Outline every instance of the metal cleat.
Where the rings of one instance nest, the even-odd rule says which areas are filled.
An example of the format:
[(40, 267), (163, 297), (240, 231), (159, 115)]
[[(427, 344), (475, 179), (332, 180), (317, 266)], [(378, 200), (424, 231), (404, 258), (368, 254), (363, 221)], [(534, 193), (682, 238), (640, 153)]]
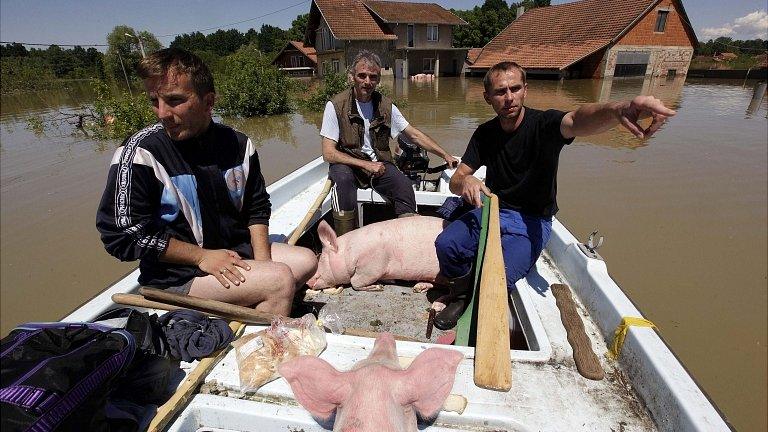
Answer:
[(604, 237), (600, 236), (595, 246), (594, 240), (599, 230), (594, 230), (589, 236), (587, 242), (578, 244), (580, 250), (589, 258), (603, 260), (603, 258), (595, 251), (603, 245), (604, 241)]

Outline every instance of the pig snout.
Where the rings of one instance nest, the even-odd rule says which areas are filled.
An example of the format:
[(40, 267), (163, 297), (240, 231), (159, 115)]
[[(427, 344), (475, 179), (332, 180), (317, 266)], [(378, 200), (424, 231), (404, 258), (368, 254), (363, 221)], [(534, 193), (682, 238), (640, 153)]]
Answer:
[(449, 394), (454, 382), (456, 370), (463, 356), (460, 352), (446, 349), (430, 348), (418, 355), (407, 369), (403, 370), (398, 366), (395, 342), (391, 334), (380, 334), (369, 357), (359, 362), (349, 372), (340, 372), (322, 359), (309, 356), (298, 357), (279, 366), (279, 372), (289, 383), (298, 402), (317, 418), (328, 420), (336, 412), (334, 431), (417, 431), (417, 414), (425, 419), (436, 416)]

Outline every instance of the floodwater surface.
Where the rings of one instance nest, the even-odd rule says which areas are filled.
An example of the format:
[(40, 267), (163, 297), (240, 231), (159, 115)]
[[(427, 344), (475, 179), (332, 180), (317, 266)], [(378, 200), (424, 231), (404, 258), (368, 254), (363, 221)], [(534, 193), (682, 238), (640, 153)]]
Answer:
[[(665, 340), (738, 430), (766, 430), (767, 293), (768, 143), (767, 100), (752, 102), (754, 82), (678, 80), (618, 80), (530, 81), (526, 105), (536, 108), (574, 109), (580, 103), (624, 99), (639, 94), (653, 94), (679, 112), (653, 138), (642, 141), (617, 128), (597, 136), (579, 138), (562, 152), (559, 176), (559, 219), (582, 241), (596, 228), (606, 241), (600, 251), (612, 276), (647, 317), (656, 324)], [(4, 335), (17, 324), (28, 321), (57, 320), (134, 268), (134, 263), (121, 263), (104, 252), (94, 225), (96, 208), (101, 195), (111, 155), (120, 142), (97, 142), (77, 134), (68, 126), (39, 135), (26, 128), (26, 118), (41, 114), (52, 115), (91, 100), (85, 87), (63, 91), (3, 96), (0, 123), (0, 283), (1, 305), (0, 332)], [(461, 155), (474, 129), (494, 114), (483, 99), (481, 79), (441, 78), (429, 83), (390, 80), (383, 82), (397, 98), (407, 102), (401, 109), (408, 120), (453, 153)], [(320, 113), (298, 113), (289, 115), (225, 121), (248, 134), (258, 144), (265, 179), (270, 183), (320, 155)]]

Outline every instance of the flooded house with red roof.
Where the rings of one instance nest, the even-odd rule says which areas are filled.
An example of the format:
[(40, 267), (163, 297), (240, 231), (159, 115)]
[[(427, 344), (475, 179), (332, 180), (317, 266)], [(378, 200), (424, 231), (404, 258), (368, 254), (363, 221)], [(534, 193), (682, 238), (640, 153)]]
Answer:
[(570, 3), (532, 9), (521, 14), (485, 46), (468, 69), (473, 74), (482, 74), (495, 64), (502, 61), (514, 61), (526, 68), (529, 74), (559, 78), (592, 78), (638, 76), (674, 76), (687, 74), (697, 39), (681, 1), (677, 0), (583, 0)]
[(317, 69), (317, 55), (314, 48), (305, 46), (303, 42), (299, 41), (289, 41), (283, 49), (278, 54), (272, 62), (276, 67), (292, 76), (314, 76)]
[(364, 48), (375, 53), (382, 59), (382, 74), (394, 74), (398, 79), (420, 74), (455, 76), (462, 73), (468, 48), (453, 48), (453, 26), (468, 24), (438, 4), (383, 1), (345, 0), (312, 0), (305, 42), (316, 49), (318, 65), (318, 77), (330, 72), (344, 72), (357, 53)]

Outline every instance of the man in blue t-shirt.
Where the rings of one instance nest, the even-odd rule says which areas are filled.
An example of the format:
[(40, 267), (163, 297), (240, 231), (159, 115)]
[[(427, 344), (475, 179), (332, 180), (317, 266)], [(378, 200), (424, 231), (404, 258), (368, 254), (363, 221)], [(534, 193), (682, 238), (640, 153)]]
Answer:
[[(541, 111), (524, 106), (527, 90), (526, 71), (514, 62), (504, 62), (491, 67), (484, 79), (484, 98), (497, 114), (495, 118), (479, 126), (472, 136), (461, 162), (450, 182), (450, 190), (477, 208), (463, 215), (447, 227), (435, 241), (441, 274), (448, 279), (452, 296), (445, 309), (438, 313), (434, 321), (436, 327), (444, 329), (453, 328), (466, 306), (472, 278), (471, 270), (477, 251), (481, 216), (482, 194), (496, 193), (499, 198), (502, 246), (508, 290), (532, 268), (549, 239), (553, 217), (558, 209), (556, 201), (559, 154), (564, 145), (570, 144), (575, 137), (601, 133), (620, 123), (640, 139), (649, 137), (675, 112), (665, 107), (662, 102), (651, 96), (639, 96), (630, 101), (585, 104), (571, 113), (554, 110)], [(471, 174), (482, 166), (486, 166), (486, 184)], [(647, 129), (636, 122), (642, 116), (650, 116), (654, 119)]]

